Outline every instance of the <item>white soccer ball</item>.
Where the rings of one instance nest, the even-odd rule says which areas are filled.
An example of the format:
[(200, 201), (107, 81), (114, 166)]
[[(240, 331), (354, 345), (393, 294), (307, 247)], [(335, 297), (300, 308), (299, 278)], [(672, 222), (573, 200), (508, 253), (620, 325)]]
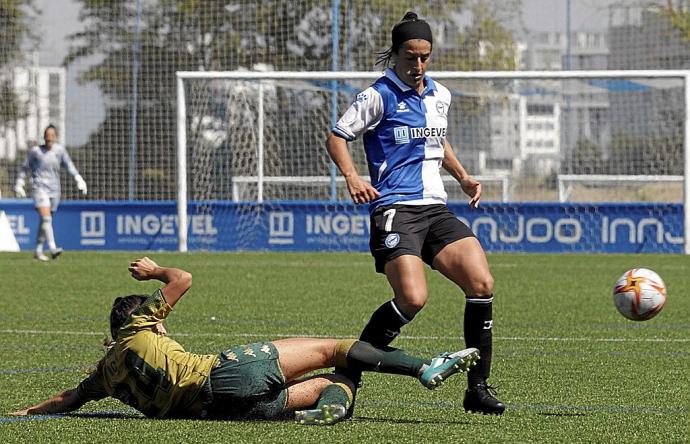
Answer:
[(619, 312), (625, 317), (631, 320), (638, 321), (642, 321), (650, 319), (657, 315), (665, 305), (667, 292), (665, 284), (658, 274), (651, 270), (643, 268), (636, 268), (625, 272), (617, 281), (613, 290), (613, 295), (614, 303)]

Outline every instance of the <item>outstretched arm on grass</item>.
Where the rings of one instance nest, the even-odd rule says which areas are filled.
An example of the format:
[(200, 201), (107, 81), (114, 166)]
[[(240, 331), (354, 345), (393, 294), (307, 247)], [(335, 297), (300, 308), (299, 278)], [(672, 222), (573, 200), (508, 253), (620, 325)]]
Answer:
[(9, 413), (13, 416), (22, 416), (42, 414), (51, 414), (71, 412), (78, 409), (90, 400), (81, 395), (80, 394), (78, 389), (74, 388), (75, 389), (69, 389), (57, 394), (51, 398), (29, 408)]

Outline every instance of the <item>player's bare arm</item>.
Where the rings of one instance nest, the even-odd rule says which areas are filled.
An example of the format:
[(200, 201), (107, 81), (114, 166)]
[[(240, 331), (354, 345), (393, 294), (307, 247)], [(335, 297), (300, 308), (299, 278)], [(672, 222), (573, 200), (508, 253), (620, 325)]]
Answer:
[(161, 290), (166, 301), (171, 307), (175, 305), (180, 298), (185, 294), (192, 284), (192, 276), (189, 272), (175, 268), (162, 267), (148, 257), (143, 257), (132, 262), (128, 268), (133, 278), (139, 280), (147, 280), (156, 279), (166, 284), (164, 288)]
[(41, 414), (46, 414), (67, 413), (78, 409), (91, 399), (88, 399), (83, 397), (76, 388), (66, 390), (57, 394), (51, 398), (26, 409), (20, 410), (10, 413), (13, 416), (23, 416)]
[(477, 208), (481, 199), (482, 189), (481, 183), (471, 177), (464, 168), (456, 156), (447, 139), (444, 143), (444, 156), (442, 164), (445, 170), (457, 180), (463, 190), (470, 198), (469, 205), (473, 208)]
[(332, 133), (327, 138), (327, 149), (330, 156), (344, 177), (350, 194), (352, 199), (355, 203), (367, 203), (377, 198), (380, 194), (371, 184), (361, 179), (356, 169), (353, 161), (349, 153), (346, 140)]

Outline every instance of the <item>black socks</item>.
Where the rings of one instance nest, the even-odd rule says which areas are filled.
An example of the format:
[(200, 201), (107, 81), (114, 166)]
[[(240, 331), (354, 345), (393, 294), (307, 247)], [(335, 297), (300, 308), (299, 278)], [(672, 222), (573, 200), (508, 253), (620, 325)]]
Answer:
[(480, 354), (480, 359), (475, 367), (472, 367), (468, 373), (468, 382), (469, 386), (484, 383), (489, 376), (490, 372), (492, 352), (492, 329), (493, 325), (492, 312), (492, 304), (493, 296), (486, 298), (466, 298), (466, 303), (464, 315), (464, 334), (467, 347), (474, 347), (478, 349)]
[(413, 320), (403, 313), (397, 305), (394, 300), (390, 300), (379, 307), (372, 315), (369, 321), (360, 335), (360, 340), (367, 342), (378, 347), (384, 347), (388, 345), (400, 334), (400, 329), (406, 324)]

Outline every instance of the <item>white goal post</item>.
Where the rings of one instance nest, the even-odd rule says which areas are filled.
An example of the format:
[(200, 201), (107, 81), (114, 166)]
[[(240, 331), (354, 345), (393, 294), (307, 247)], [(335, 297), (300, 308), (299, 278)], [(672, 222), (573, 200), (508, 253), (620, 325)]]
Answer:
[[(252, 200), (259, 203), (265, 198), (264, 188), (270, 185), (277, 186), (291, 184), (298, 186), (300, 182), (315, 184), (331, 188), (331, 199), (335, 199), (337, 192), (336, 188), (340, 182), (331, 164), (331, 175), (315, 176), (304, 174), (266, 174), (267, 159), (264, 145), (271, 134), (265, 129), (266, 97), (270, 89), (292, 82), (313, 82), (328, 93), (329, 86), (333, 90), (331, 103), (322, 100), (323, 106), (331, 108), (331, 121), (322, 126), (333, 125), (338, 109), (338, 82), (352, 82), (358, 87), (381, 76), (380, 72), (291, 72), (269, 71), (195, 72), (182, 71), (177, 74), (177, 198), (179, 251), (187, 251), (188, 238), (188, 220), (187, 209), (190, 198), (188, 188), (188, 161), (190, 155), (187, 134), (191, 118), (188, 114), (188, 87), (186, 83), (191, 81), (208, 82), (222, 81), (251, 86), (252, 91), (251, 100), (243, 96), (244, 104), (254, 115), (254, 132), (248, 140), (252, 145), (251, 171), (241, 174), (234, 174), (231, 180), (233, 191), (228, 193), (227, 200), (241, 200), (234, 190), (237, 183), (253, 184), (257, 191)], [(676, 165), (679, 171), (673, 175), (670, 167), (667, 174), (635, 174), (631, 172), (618, 175), (591, 175), (588, 179), (582, 173), (562, 174), (555, 168), (553, 172), (554, 194), (543, 199), (555, 201), (566, 199), (567, 192), (566, 181), (590, 180), (619, 182), (643, 180), (682, 181), (682, 188), (684, 252), (690, 255), (690, 142), (690, 70), (598, 70), (594, 71), (514, 71), (468, 72), (447, 71), (428, 72), (432, 78), (444, 81), (480, 81), (489, 86), (482, 93), (491, 98), (492, 88), (511, 83), (539, 81), (554, 82), (556, 90), (565, 90), (572, 81), (594, 84), (601, 79), (606, 79), (612, 89), (618, 88), (616, 81), (624, 82), (633, 79), (645, 79), (655, 88), (654, 82), (674, 81), (674, 91), (683, 90), (682, 96), (676, 93), (682, 104), (676, 116), (679, 120), (680, 154), (682, 158), (682, 176), (680, 165)], [(516, 186), (503, 173), (516, 170), (520, 160), (527, 163), (524, 158), (514, 162), (507, 156), (500, 156), (507, 145), (496, 138), (493, 163), (477, 173), (488, 178), (498, 178), (502, 188), (502, 199), (528, 200), (508, 191)], [(575, 109), (578, 105), (571, 95), (551, 111), (558, 131), (558, 120), (564, 109)], [(543, 167), (539, 157), (540, 150), (547, 152), (540, 143), (531, 148), (529, 162), (535, 165), (536, 170)], [(525, 123), (515, 124), (515, 131), (522, 134), (525, 130)], [(560, 158), (552, 156), (561, 166), (564, 162), (564, 153)], [(535, 119), (534, 127), (540, 129), (542, 124)], [(545, 95), (541, 86), (534, 93)], [(534, 106), (535, 114), (539, 113), (539, 106)], [(553, 129), (553, 123), (543, 123)], [(468, 94), (459, 94), (460, 100)], [(614, 156), (608, 151), (604, 156)], [(568, 162), (573, 162), (570, 152)], [(580, 93), (583, 98), (587, 93)]]

